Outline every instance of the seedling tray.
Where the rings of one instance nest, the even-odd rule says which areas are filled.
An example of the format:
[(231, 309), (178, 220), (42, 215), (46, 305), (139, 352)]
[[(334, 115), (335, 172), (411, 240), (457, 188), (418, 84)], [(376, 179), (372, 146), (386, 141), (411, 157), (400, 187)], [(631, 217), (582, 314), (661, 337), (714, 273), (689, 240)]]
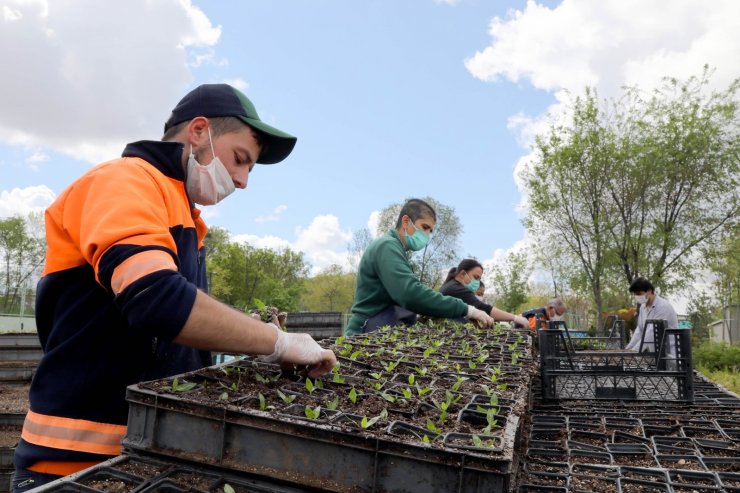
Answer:
[(305, 493), (319, 491), (314, 489), (298, 487), (282, 482), (274, 481), (248, 474), (235, 474), (231, 472), (150, 455), (126, 454), (34, 489), (34, 493), (41, 492), (111, 492), (109, 491), (136, 493), (173, 492), (207, 493), (214, 492), (224, 493), (230, 487), (236, 493)]
[[(385, 331), (333, 342), (341, 362), (338, 372), (323, 379), (320, 386), (301, 375), (282, 374), (279, 367), (245, 359), (163, 380), (128, 387), (129, 412), (128, 429), (122, 445), (133, 453), (153, 453), (336, 492), (486, 492), (509, 491), (516, 470), (519, 418), (527, 406), (529, 380), (533, 371), (528, 337), (504, 331), (484, 331), (458, 325), (410, 328), (395, 332)], [(367, 416), (352, 412), (361, 407)]]

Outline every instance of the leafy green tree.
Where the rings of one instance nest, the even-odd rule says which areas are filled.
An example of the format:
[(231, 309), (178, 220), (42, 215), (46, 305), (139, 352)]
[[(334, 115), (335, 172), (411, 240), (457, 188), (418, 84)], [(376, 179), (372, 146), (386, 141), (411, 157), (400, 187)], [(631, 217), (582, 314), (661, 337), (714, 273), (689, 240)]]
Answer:
[(515, 313), (520, 313), (520, 308), (528, 299), (528, 279), (532, 272), (532, 268), (524, 252), (509, 252), (501, 265), (495, 265), (492, 269), (492, 281), (496, 295), (496, 307), (505, 311)]
[(18, 216), (0, 219), (0, 273), (2, 281), (2, 304), (0, 308), (3, 313), (19, 313), (22, 295), (32, 290), (30, 284), (35, 276), (40, 275), (40, 271), (44, 261), (46, 248), (45, 238), (37, 226), (40, 222), (40, 214), (32, 214), (25, 218)]
[(740, 209), (738, 176), (740, 148), (736, 98), (740, 82), (734, 81), (726, 91), (707, 93), (709, 73), (706, 69), (702, 76), (682, 82), (666, 78), (664, 86), (645, 99), (636, 88), (627, 89), (622, 98), (600, 104), (594, 91), (590, 89), (572, 101), (569, 124), (553, 124), (547, 133), (537, 138), (534, 163), (520, 175), (528, 187), (530, 206), (524, 225), (545, 245), (558, 244), (565, 247), (563, 258), (577, 262), (583, 271), (598, 313), (603, 313), (613, 296), (617, 302), (626, 287), (638, 276), (647, 276), (663, 293), (683, 287), (694, 277), (698, 247), (736, 227)]
[[(459, 262), (457, 250), (460, 236), (462, 232), (462, 226), (454, 208), (443, 204), (430, 197), (421, 198), (434, 208), (437, 216), (437, 222), (427, 247), (423, 250), (414, 254), (410, 253), (410, 262), (414, 270), (419, 276), (420, 281), (434, 289), (440, 288), (443, 279), (442, 275)], [(378, 223), (377, 236), (382, 235), (395, 228), (398, 217), (403, 204), (396, 203), (388, 206), (381, 211)]]
[(721, 317), (721, 311), (716, 299), (705, 293), (694, 293), (689, 300), (688, 309), (688, 316), (692, 326), (692, 341), (694, 345), (700, 344), (710, 338), (708, 324), (716, 320)]
[(345, 273), (339, 265), (332, 265), (313, 277), (309, 277), (305, 282), (305, 290), (301, 298), (301, 308), (310, 311), (331, 311), (348, 312), (352, 305), (354, 298), (355, 277), (354, 273)]
[(227, 231), (220, 228), (212, 228), (205, 239), (210, 291), (213, 296), (226, 303), (241, 309), (255, 308), (257, 299), (268, 305), (275, 306), (283, 310), (297, 310), (308, 268), (301, 253), (288, 249), (277, 251), (270, 249), (260, 249), (234, 242)]

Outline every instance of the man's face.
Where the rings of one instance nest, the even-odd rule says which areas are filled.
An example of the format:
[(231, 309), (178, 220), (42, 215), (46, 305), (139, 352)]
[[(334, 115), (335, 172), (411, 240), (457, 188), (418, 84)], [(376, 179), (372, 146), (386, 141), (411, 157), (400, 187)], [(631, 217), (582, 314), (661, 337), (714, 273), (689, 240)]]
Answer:
[[(238, 131), (226, 133), (213, 138), (213, 150), (215, 154), (221, 161), (231, 177), (235, 187), (243, 189), (247, 187), (249, 173), (253, 169), (261, 151), (261, 146), (258, 142), (251, 128), (244, 126)], [(203, 164), (210, 163), (213, 157), (209, 143), (207, 140), (196, 152), (197, 160)]]

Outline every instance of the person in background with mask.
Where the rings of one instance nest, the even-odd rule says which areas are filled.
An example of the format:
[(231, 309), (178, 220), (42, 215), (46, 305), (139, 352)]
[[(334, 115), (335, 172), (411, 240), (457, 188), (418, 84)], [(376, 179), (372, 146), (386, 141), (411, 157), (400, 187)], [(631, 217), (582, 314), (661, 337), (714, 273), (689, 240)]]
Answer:
[(334, 352), (323, 349), (307, 334), (286, 333), (274, 324), (264, 323), (208, 296), (203, 243), (207, 228), (194, 204), (209, 205), (218, 203), (237, 188), (245, 188), (254, 163), (274, 164), (289, 156), (297, 139), (262, 122), (247, 96), (225, 83), (198, 86), (180, 101), (165, 124), (162, 141), (141, 141), (126, 145), (122, 157), (94, 167), (68, 187), (46, 211), (47, 256), (43, 274), (37, 288), (36, 317), (39, 338), (44, 352), (30, 387), (30, 407), (15, 454), (14, 491), (26, 491), (120, 454), (127, 421), (126, 387), (137, 382), (171, 376), (212, 365), (210, 351), (262, 355), (264, 361), (308, 366), (308, 374), (317, 377), (328, 372), (337, 364)]
[[(631, 339), (625, 349), (627, 350), (640, 351), (641, 341), (643, 344), (642, 351), (655, 351), (654, 342), (654, 335), (652, 329), (645, 333), (644, 341), (642, 341), (643, 334), (647, 320), (666, 320), (668, 329), (678, 329), (678, 323), (677, 315), (672, 305), (666, 300), (658, 296), (655, 292), (654, 286), (646, 278), (640, 277), (633, 281), (628, 290), (634, 295), (635, 303), (639, 305), (639, 310), (635, 330)], [(668, 350), (668, 354), (676, 354), (670, 346)]]
[[(545, 321), (560, 321), (567, 310), (567, 307), (563, 301), (559, 298), (555, 298), (550, 300), (544, 308), (538, 308), (529, 310), (522, 313), (522, 317), (527, 318), (527, 324), (523, 324), (523, 327), (529, 326), (530, 329), (535, 330), (538, 318), (539, 318)], [(544, 328), (547, 328), (546, 323)]]
[(483, 281), (481, 280), (478, 288), (475, 293), (476, 297), (483, 302), (483, 298), (485, 294), (485, 286)]
[(351, 318), (345, 329), (345, 335), (355, 335), (374, 331), (385, 325), (414, 325), (418, 314), (446, 318), (463, 318), (476, 320), (488, 327), (493, 321), (488, 314), (456, 298), (443, 295), (422, 284), (412, 270), (406, 251), (419, 251), (425, 248), (436, 224), (436, 211), (427, 203), (418, 199), (410, 199), (404, 204), (397, 219), (396, 228), (373, 241), (363, 253), (357, 273), (355, 295)]
[(482, 284), (481, 279), (483, 272), (483, 267), (476, 259), (464, 259), (457, 266), (450, 269), (446, 278), (439, 291), (444, 295), (456, 297), (464, 301), (465, 303), (485, 312), (491, 316), (495, 321), (514, 322), (515, 324), (526, 325), (528, 322), (524, 317), (506, 312), (490, 305), (480, 300), (475, 294)]

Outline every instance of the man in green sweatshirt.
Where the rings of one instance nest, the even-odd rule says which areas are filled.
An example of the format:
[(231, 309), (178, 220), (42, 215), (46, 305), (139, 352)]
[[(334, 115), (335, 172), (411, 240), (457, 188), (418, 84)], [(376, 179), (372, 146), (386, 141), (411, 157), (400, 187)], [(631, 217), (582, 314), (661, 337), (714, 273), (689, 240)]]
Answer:
[(428, 203), (418, 199), (410, 199), (401, 209), (395, 228), (371, 243), (364, 253), (360, 262), (356, 281), (355, 300), (352, 310), (352, 316), (345, 330), (345, 335), (355, 335), (374, 331), (385, 325), (412, 325), (416, 320), (416, 314), (454, 319), (464, 317), (481, 322), (486, 327), (494, 320), (483, 311), (467, 304), (458, 298), (443, 295), (421, 283), (412, 270), (406, 251), (418, 251), (425, 248), (436, 224), (436, 213)]

